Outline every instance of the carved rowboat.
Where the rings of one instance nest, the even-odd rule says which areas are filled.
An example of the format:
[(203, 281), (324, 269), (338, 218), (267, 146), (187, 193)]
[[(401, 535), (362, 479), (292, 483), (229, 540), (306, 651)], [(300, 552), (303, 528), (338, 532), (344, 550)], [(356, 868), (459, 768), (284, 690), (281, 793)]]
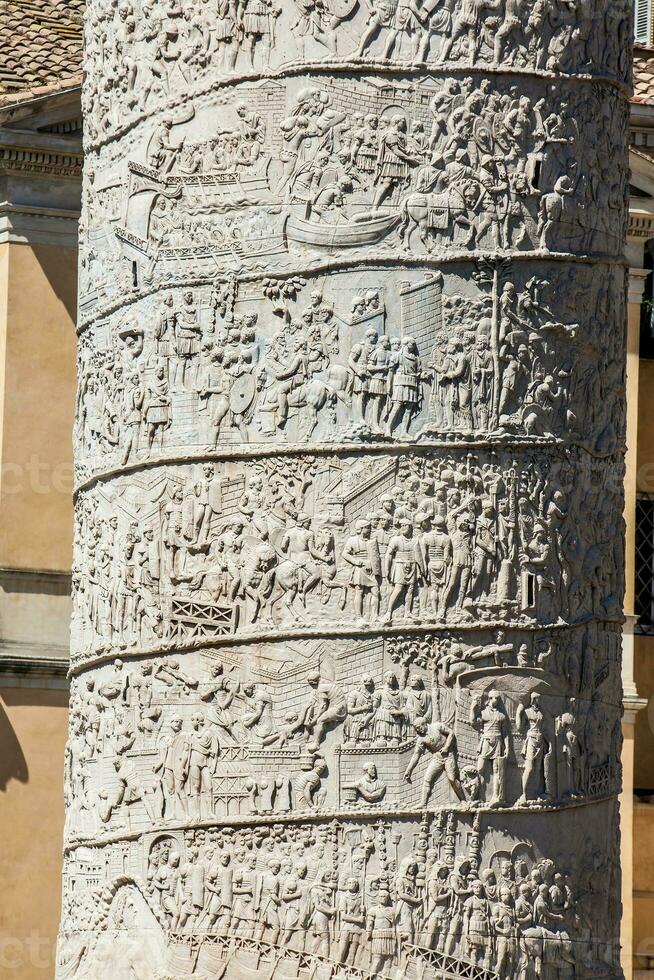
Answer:
[(289, 216), (286, 223), (286, 236), (288, 240), (320, 247), (356, 247), (375, 243), (389, 233), (401, 220), (401, 214), (393, 213), (367, 217), (359, 221), (354, 220), (346, 224), (335, 225)]

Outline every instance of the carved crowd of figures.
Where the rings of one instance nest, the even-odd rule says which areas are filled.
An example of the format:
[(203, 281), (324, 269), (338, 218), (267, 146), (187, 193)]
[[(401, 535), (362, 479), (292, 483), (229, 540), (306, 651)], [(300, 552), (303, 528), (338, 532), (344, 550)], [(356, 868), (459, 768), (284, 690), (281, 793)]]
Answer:
[[(512, 83), (474, 76), (399, 81), (382, 88), (373, 80), (333, 81), (326, 87), (267, 81), (221, 95), (208, 95), (179, 114), (166, 114), (132, 137), (132, 159), (113, 160), (108, 149), (100, 153), (87, 180), (85, 217), (88, 241), (82, 256), (82, 312), (87, 294), (121, 299), (135, 289), (190, 274), (212, 280), (218, 268), (295, 272), (300, 260), (305, 268), (321, 266), (336, 249), (352, 257), (396, 258), (401, 254), (445, 257), (477, 250), (552, 251), (619, 257), (625, 232), (626, 167), (616, 166), (615, 147), (626, 143), (627, 119), (618, 94), (602, 85), (570, 86), (565, 95), (542, 80), (521, 94)], [(113, 201), (113, 213), (95, 203), (98, 192), (120, 183), (123, 201)], [(208, 134), (207, 119), (221, 118), (225, 127)], [(100, 266), (96, 239), (103, 242)]]
[[(76, 678), (72, 688), (68, 753), (68, 838), (94, 830), (96, 837), (107, 831), (215, 818), (379, 808), (382, 812), (455, 803), (461, 808), (548, 807), (607, 795), (616, 787), (620, 731), (619, 704), (610, 702), (617, 660), (610, 655), (611, 635), (603, 633), (594, 639), (592, 631), (535, 635), (498, 632), (455, 643), (442, 637), (429, 641), (419, 664), (414, 661), (415, 641), (355, 641), (334, 662), (307, 668), (303, 678), (279, 672), (274, 681), (212, 656), (212, 651), (129, 663), (120, 660)], [(344, 683), (348, 660), (370, 664), (358, 680)]]
[[(519, 289), (510, 269), (481, 266), (471, 295), (448, 291), (448, 279), (434, 275), (392, 289), (387, 281), (369, 273), (370, 284), (350, 292), (349, 302), (333, 301), (323, 288), (298, 277), (266, 281), (254, 298), (240, 300), (237, 280), (228, 279), (203, 289), (166, 291), (109, 327), (93, 341), (85, 335), (79, 348), (78, 472), (139, 461), (156, 453), (194, 445), (210, 449), (225, 443), (307, 443), (337, 439), (359, 443), (378, 438), (412, 438), (565, 437), (604, 453), (615, 450), (624, 410), (622, 365), (615, 356), (615, 343), (601, 335), (602, 316), (621, 308), (622, 274), (611, 269), (601, 283), (585, 265), (532, 277)], [(329, 293), (340, 296), (335, 282)]]
[[(73, 579), (74, 608), (73, 655), (78, 660), (94, 650), (125, 646), (157, 646), (165, 639), (343, 624), (444, 622), (451, 625), (489, 621), (581, 622), (590, 617), (615, 619), (620, 601), (621, 542), (613, 532), (619, 517), (619, 488), (601, 486), (602, 462), (572, 452), (567, 460), (542, 453), (530, 455), (519, 468), (513, 456), (499, 451), (490, 455), (454, 454), (435, 460), (408, 456), (403, 463), (374, 456), (299, 462), (282, 458), (244, 464), (198, 464), (196, 471), (173, 467), (141, 479), (135, 493), (129, 476), (112, 484), (110, 493), (99, 487), (80, 496), (77, 509), (77, 539)], [(178, 605), (187, 602), (198, 605), (188, 626)]]
[[(89, 976), (100, 955), (105, 964), (139, 965), (139, 951), (120, 941), (136, 915), (147, 922), (150, 938), (174, 936), (173, 952), (158, 975), (197, 976), (229, 970), (227, 951), (243, 971), (270, 966), (281, 953), (318, 978), (335, 970), (345, 977), (401, 977), (410, 969), (431, 980), (443, 972), (456, 977), (461, 964), (490, 980), (554, 980), (610, 968), (616, 952), (595, 930), (617, 913), (601, 884), (616, 875), (613, 858), (596, 852), (589, 839), (562, 860), (534, 855), (533, 845), (457, 817), (445, 811), (421, 823), (411, 842), (405, 825), (381, 821), (367, 826), (333, 823), (247, 829), (220, 829), (167, 833), (139, 842), (138, 866), (115, 845), (86, 850), (84, 857), (68, 858), (61, 958), (67, 957), (71, 977)], [(111, 933), (113, 949), (89, 943), (80, 951), (75, 932), (80, 927), (92, 931), (104, 926)], [(113, 891), (104, 888), (102, 867), (123, 867)], [(163, 942), (148, 953), (150, 971), (162, 958)]]
[(111, 136), (137, 117), (151, 113), (180, 90), (202, 89), (222, 77), (309, 62), (340, 61), (357, 65), (394, 62), (406, 66), (509, 66), (536, 71), (607, 75), (628, 83), (631, 67), (627, 53), (630, 30), (630, 8), (624, 0), (557, 0), (469, 0), (458, 8), (451, 0), (432, 2), (397, 0), (295, 0), (287, 5), (271, 0), (191, 0), (183, 4), (175, 0), (123, 0), (116, 4), (97, 0), (87, 21), (86, 40), (88, 72), (84, 91), (88, 139), (95, 141)]
[(66, 863), (57, 980), (192, 980), (598, 980), (619, 975), (617, 795), (619, 791), (624, 401), (622, 252), (626, 218), (630, 9), (623, 0), (90, 0), (86, 24), (85, 163), (81, 232), (71, 706), (66, 765)]

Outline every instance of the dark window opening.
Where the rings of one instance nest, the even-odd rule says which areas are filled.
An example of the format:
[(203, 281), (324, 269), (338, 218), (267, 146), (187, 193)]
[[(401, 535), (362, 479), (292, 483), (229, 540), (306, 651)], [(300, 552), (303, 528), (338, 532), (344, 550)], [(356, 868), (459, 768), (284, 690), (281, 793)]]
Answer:
[(639, 495), (636, 504), (635, 587), (635, 611), (637, 618), (636, 628), (638, 632), (654, 635), (654, 496)]

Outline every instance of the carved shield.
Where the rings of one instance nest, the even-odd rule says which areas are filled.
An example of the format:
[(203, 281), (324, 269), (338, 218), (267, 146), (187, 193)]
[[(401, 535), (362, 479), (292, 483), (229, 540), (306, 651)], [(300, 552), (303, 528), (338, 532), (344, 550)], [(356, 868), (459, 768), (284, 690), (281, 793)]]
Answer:
[(487, 121), (481, 118), (476, 120), (473, 129), (477, 144), (487, 153), (491, 153), (493, 145), (493, 134), (492, 127), (488, 125)]
[(348, 17), (352, 12), (358, 1), (359, 0), (330, 0), (326, 5), (332, 15), (339, 20), (342, 20)]
[(209, 485), (208, 492), (208, 501), (210, 506), (214, 513), (220, 513), (222, 509), (222, 483), (220, 479), (213, 479)]
[(230, 394), (230, 408), (234, 414), (242, 414), (249, 408), (254, 398), (256, 387), (255, 380), (251, 375), (245, 374), (241, 374), (234, 382)]

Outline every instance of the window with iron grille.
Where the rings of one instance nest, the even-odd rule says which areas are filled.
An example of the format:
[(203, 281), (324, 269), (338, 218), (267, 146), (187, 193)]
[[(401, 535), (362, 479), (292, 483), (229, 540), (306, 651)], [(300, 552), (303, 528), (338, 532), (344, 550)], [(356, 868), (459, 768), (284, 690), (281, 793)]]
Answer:
[(639, 632), (654, 635), (654, 495), (639, 495), (636, 504), (636, 543), (635, 566), (635, 613), (638, 618), (636, 627)]

